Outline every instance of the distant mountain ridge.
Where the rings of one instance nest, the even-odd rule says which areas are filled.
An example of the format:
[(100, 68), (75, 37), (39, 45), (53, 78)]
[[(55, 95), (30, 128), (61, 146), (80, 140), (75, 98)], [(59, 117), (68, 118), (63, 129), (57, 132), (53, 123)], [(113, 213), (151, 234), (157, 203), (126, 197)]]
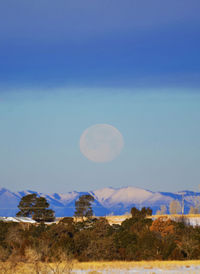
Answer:
[(96, 216), (115, 215), (121, 215), (131, 211), (130, 210), (133, 206), (140, 208), (144, 206), (151, 207), (154, 213), (159, 209), (161, 205), (165, 205), (169, 211), (169, 205), (172, 200), (176, 199), (182, 202), (182, 195), (184, 192), (184, 212), (187, 214), (191, 206), (194, 206), (195, 197), (200, 196), (200, 194), (192, 191), (184, 191), (172, 193), (173, 192), (154, 192), (136, 187), (130, 186), (128, 187), (116, 188), (109, 187), (87, 192), (79, 192), (75, 191), (62, 194), (56, 193), (50, 194), (46, 194), (30, 190), (15, 192), (13, 192), (5, 188), (0, 188), (0, 216), (14, 216), (18, 210), (17, 206), (18, 206), (20, 200), (23, 196), (28, 194), (35, 193), (46, 198), (50, 204), (50, 206), (55, 212), (57, 217), (68, 216), (73, 216), (75, 207), (75, 202), (78, 198), (80, 196), (84, 194), (89, 194), (94, 197), (93, 210)]

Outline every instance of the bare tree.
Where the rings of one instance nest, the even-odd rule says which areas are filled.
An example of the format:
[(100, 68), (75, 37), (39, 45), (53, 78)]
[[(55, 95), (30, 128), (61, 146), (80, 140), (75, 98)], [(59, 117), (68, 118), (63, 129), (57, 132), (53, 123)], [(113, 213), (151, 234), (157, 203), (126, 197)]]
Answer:
[(172, 214), (177, 214), (181, 212), (181, 205), (179, 201), (177, 200), (172, 200), (170, 203), (169, 210), (171, 215)]
[(200, 213), (200, 197), (198, 196), (196, 197), (195, 198), (194, 202), (194, 206), (196, 213), (194, 214), (196, 214)]
[(192, 238), (188, 235), (185, 235), (181, 242), (182, 243), (178, 243), (178, 247), (182, 252), (183, 250), (185, 254), (186, 252), (187, 258), (188, 259), (193, 259), (193, 254), (196, 252), (194, 251), (199, 252), (199, 244), (197, 240)]
[(72, 258), (62, 251), (60, 251), (62, 250), (58, 251), (59, 256), (59, 260), (55, 261), (56, 262), (50, 263), (46, 262), (45, 264), (48, 271), (47, 273), (49, 273), (50, 270), (52, 272), (50, 273), (59, 274), (70, 274), (72, 272), (73, 264)]
[[(70, 274), (72, 271), (73, 266), (73, 262), (72, 258), (60, 249), (57, 250), (57, 257), (54, 262), (48, 259), (50, 258), (46, 258), (46, 260), (42, 262), (42, 253), (39, 252), (32, 248), (28, 247), (25, 251), (25, 261), (30, 264), (34, 273), (35, 274), (50, 274), (48, 273), (57, 274)], [(45, 250), (49, 253), (51, 252), (51, 248), (49, 247)]]
[(157, 210), (156, 215), (165, 215), (167, 212), (167, 207), (165, 205), (161, 205), (160, 210)]
[(42, 273), (41, 260), (41, 253), (38, 252), (34, 249), (30, 247), (27, 247), (25, 250), (25, 259), (27, 263), (32, 263), (32, 267), (35, 273), (36, 274), (45, 274), (44, 271)]
[(165, 205), (161, 205), (161, 210), (160, 208), (161, 214), (161, 215), (165, 215), (167, 212), (167, 207)]
[(190, 209), (189, 214), (198, 214), (199, 213), (199, 209), (193, 206), (191, 206)]
[[(198, 195), (196, 191), (196, 194), (194, 198), (194, 206), (192, 206), (191, 205), (189, 214), (199, 214), (200, 212), (200, 196), (196, 196)], [(200, 186), (199, 184), (199, 188), (200, 190)]]

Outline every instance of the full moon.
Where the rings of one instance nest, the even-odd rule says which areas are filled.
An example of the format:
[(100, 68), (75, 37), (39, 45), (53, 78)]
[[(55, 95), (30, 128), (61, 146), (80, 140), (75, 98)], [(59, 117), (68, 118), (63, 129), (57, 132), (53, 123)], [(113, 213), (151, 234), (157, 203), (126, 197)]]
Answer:
[(119, 130), (112, 126), (113, 125), (105, 124), (96, 124), (86, 129), (82, 134), (80, 138), (80, 150), (85, 157), (90, 160), (94, 162), (107, 162), (111, 161), (117, 157), (120, 153), (124, 145), (124, 143), (122, 135)]

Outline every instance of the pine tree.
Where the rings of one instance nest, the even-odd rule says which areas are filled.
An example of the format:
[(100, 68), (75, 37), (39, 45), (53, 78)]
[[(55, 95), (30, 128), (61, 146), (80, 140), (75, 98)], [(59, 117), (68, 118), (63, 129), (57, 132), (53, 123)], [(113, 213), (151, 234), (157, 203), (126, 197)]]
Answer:
[(76, 210), (74, 214), (74, 216), (79, 217), (89, 217), (93, 216), (93, 211), (91, 205), (91, 204), (94, 200), (93, 196), (89, 195), (83, 195), (81, 196), (80, 196), (78, 200), (75, 202), (75, 206)]
[(46, 199), (47, 198), (42, 197), (38, 197), (34, 206), (34, 210), (33, 219), (38, 222), (49, 222), (54, 221), (55, 217), (54, 216), (54, 211), (50, 209), (48, 209), (49, 205), (49, 204)]
[(16, 215), (16, 216), (21, 217), (32, 217), (33, 213), (33, 209), (35, 205), (37, 199), (37, 195), (35, 193), (33, 194), (29, 194), (25, 196), (22, 197), (20, 202), (18, 206), (18, 207), (20, 210)]
[(21, 200), (18, 206), (20, 210), (16, 215), (16, 216), (21, 217), (31, 217), (35, 220), (39, 222), (49, 222), (54, 221), (55, 217), (54, 215), (54, 211), (50, 209), (47, 208), (49, 208), (49, 204), (46, 199), (47, 198), (41, 197), (37, 197), (37, 194), (29, 194), (21, 198)]

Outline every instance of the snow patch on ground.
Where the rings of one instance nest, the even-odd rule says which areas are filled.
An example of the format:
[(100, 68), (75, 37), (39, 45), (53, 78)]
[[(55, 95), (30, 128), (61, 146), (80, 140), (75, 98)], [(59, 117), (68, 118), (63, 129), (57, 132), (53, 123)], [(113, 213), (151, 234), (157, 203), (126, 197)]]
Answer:
[(126, 269), (109, 269), (95, 270), (94, 272), (94, 269), (82, 270), (77, 269), (72, 271), (73, 274), (85, 274), (89, 273), (108, 274), (123, 274), (138, 273), (136, 274), (144, 273), (148, 274), (159, 273), (168, 273), (172, 274), (183, 273), (194, 274), (200, 273), (200, 266), (182, 266), (180, 267), (175, 267), (170, 269), (154, 268), (146, 269), (148, 268), (142, 268), (132, 269), (134, 268)]

